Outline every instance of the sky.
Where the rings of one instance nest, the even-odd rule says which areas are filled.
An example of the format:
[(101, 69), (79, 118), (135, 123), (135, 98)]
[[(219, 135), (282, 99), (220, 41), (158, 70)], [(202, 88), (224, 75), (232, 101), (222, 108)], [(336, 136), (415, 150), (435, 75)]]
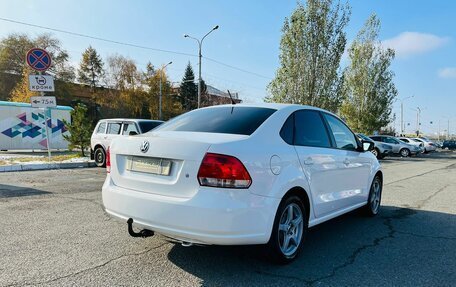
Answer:
[[(157, 67), (172, 61), (166, 69), (172, 81), (178, 82), (182, 79), (186, 65), (190, 61), (196, 74), (198, 69), (198, 47), (196, 41), (183, 37), (184, 33), (199, 38), (217, 25), (221, 26), (203, 41), (202, 55), (216, 61), (210, 61), (203, 58), (202, 76), (206, 83), (220, 89), (238, 93), (245, 102), (262, 102), (267, 93), (266, 87), (272, 79), (279, 64), (279, 46), (284, 19), (296, 8), (296, 0), (214, 1), (207, 0), (195, 1), (172, 0), (152, 1), (84, 0), (72, 1), (50, 0), (1, 0), (0, 18), (4, 18), (156, 49), (177, 52), (173, 53), (127, 46), (56, 32), (50, 32), (60, 40), (70, 55), (70, 60), (75, 66), (79, 63), (83, 50), (91, 44), (104, 59), (116, 53), (132, 58), (140, 68), (144, 69), (148, 61)], [(417, 129), (417, 106), (421, 111), (421, 130), (429, 134), (443, 133), (450, 122), (450, 133), (456, 133), (456, 1), (446, 0), (427, 1), (421, 0), (410, 1), (384, 0), (348, 0), (353, 12), (347, 28), (348, 44), (354, 39), (368, 17), (373, 13), (377, 14), (382, 24), (380, 39), (385, 46), (396, 49), (396, 57), (391, 67), (395, 74), (394, 80), (398, 91), (398, 99), (394, 104), (393, 111), (396, 115), (395, 128), (400, 131), (400, 103), (403, 98), (405, 131), (410, 133)], [(0, 39), (12, 33), (26, 33), (32, 36), (51, 31), (0, 20)]]

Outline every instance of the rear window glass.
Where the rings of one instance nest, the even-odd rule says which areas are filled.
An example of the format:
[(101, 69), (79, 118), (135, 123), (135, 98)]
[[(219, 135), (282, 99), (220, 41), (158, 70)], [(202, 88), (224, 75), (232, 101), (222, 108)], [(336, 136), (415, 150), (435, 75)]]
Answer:
[(197, 110), (184, 114), (169, 121), (158, 127), (155, 131), (183, 131), (200, 132), (251, 135), (266, 119), (276, 111), (275, 109), (255, 107), (226, 106), (228, 107), (224, 107), (210, 108)]
[(123, 124), (119, 123), (109, 123), (108, 125), (108, 129), (107, 134), (120, 134), (121, 125)]
[(164, 122), (158, 122), (160, 121), (155, 122), (149, 121), (142, 121), (138, 123), (143, 134), (144, 133), (149, 132), (151, 130), (162, 124)]
[(101, 122), (98, 127), (96, 131), (96, 133), (105, 133), (106, 128), (106, 124), (105, 122)]

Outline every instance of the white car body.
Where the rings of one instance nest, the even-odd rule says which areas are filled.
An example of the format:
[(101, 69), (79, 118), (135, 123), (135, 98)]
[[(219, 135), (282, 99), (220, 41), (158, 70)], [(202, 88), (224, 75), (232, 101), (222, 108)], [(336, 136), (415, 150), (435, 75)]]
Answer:
[(424, 145), (425, 152), (428, 152), (435, 151), (437, 148), (436, 144), (431, 141), (425, 139), (419, 138), (414, 138), (412, 139), (418, 142), (423, 143)]
[[(156, 127), (164, 121), (136, 119), (120, 118), (116, 118), (114, 119), (103, 119), (99, 121), (95, 127), (91, 137), (91, 159), (94, 159), (98, 166), (104, 166), (105, 153), (111, 143), (115, 138), (127, 136), (132, 132), (139, 134), (149, 131), (149, 127)], [(146, 130), (144, 125), (150, 125)], [(97, 152), (101, 152), (98, 155)]]
[(425, 151), (424, 145), (423, 143), (410, 138), (403, 137), (399, 137), (400, 140), (408, 144), (416, 146), (423, 152)]
[[(326, 111), (308, 106), (275, 104), (257, 104), (253, 105), (218, 106), (205, 109), (222, 109), (227, 107), (238, 109), (253, 107), (276, 109), (251, 135), (203, 132), (177, 131), (161, 131), (169, 122), (146, 134), (113, 140), (110, 150), (110, 169), (102, 189), (103, 202), (106, 212), (125, 221), (133, 217), (135, 225), (181, 241), (200, 244), (234, 245), (245, 244), (265, 244), (270, 239), (276, 213), (283, 197), (290, 191), (295, 189), (308, 199), (308, 223), (310, 227), (366, 205), (374, 176), (381, 173), (380, 165), (372, 153), (344, 149), (291, 145), (286, 143), (279, 134), (284, 123), (292, 113), (302, 110), (331, 114)], [(251, 185), (247, 188), (238, 189), (201, 186), (197, 178), (197, 174), (203, 159), (207, 153), (228, 155), (238, 158), (251, 176)], [(162, 160), (172, 160), (171, 170), (168, 176), (130, 171), (127, 165), (131, 156), (156, 158)], [(145, 153), (140, 150), (146, 142), (151, 146)], [(195, 113), (203, 109), (190, 112)]]

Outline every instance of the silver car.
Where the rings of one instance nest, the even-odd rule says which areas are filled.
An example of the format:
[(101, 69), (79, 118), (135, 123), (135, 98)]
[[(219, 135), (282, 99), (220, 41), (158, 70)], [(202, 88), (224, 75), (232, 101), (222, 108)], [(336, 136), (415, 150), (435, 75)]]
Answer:
[(392, 151), (394, 154), (398, 154), (403, 157), (406, 157), (420, 153), (420, 148), (417, 146), (411, 145), (404, 142), (395, 137), (391, 136), (381, 135), (376, 135), (372, 136), (368, 136), (375, 141), (382, 142), (388, 144), (392, 146)]
[(382, 159), (386, 156), (392, 153), (392, 146), (383, 142), (375, 141), (372, 139), (363, 134), (359, 133), (357, 134), (360, 139), (367, 141), (372, 141), (374, 144), (374, 148), (371, 152), (378, 158), (376, 159)]

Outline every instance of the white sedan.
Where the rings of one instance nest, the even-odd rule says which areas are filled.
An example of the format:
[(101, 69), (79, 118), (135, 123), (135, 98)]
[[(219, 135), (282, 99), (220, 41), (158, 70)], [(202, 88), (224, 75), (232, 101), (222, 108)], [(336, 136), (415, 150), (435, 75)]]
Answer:
[[(376, 215), (379, 211), (382, 190), (383, 176), (378, 161), (370, 151), (373, 147), (372, 142), (360, 142), (347, 125), (336, 116), (324, 110), (307, 106), (278, 104), (258, 104), (254, 105), (223, 105), (195, 110), (174, 118), (147, 134), (115, 139), (107, 155), (107, 177), (102, 189), (103, 202), (106, 212), (128, 223), (128, 231), (133, 236), (151, 236), (156, 232), (179, 241), (184, 245), (201, 244), (233, 245), (248, 244), (264, 244), (271, 259), (283, 263), (291, 262), (300, 251), (308, 228), (358, 208), (363, 208), (368, 215)], [(141, 228), (142, 232), (134, 232), (133, 226)]]

